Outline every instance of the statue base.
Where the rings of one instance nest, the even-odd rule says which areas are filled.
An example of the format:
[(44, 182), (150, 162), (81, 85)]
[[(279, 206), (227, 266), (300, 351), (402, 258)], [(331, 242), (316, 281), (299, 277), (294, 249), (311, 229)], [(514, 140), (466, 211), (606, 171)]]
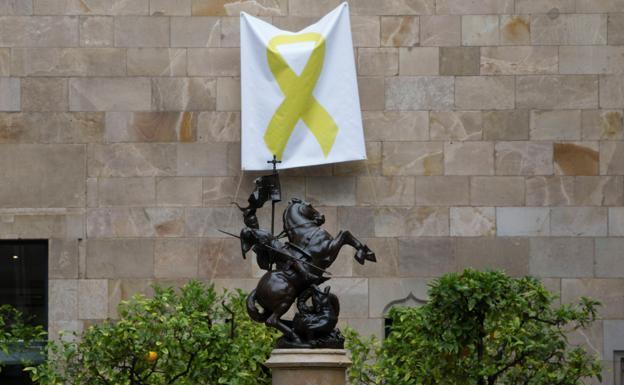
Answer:
[(275, 349), (269, 359), (265, 364), (268, 368), (272, 369), (272, 385), (346, 385), (346, 371), (352, 364), (344, 349)]

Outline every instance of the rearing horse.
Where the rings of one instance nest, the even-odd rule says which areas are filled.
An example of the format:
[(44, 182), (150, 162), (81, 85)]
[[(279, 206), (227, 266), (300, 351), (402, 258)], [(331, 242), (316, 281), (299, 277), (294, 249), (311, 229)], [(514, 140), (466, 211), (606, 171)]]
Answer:
[[(295, 344), (301, 342), (289, 323), (280, 320), (306, 288), (313, 284), (320, 284), (327, 279), (319, 276), (318, 268), (324, 270), (331, 266), (337, 257), (342, 246), (349, 245), (356, 249), (355, 259), (362, 265), (366, 260), (376, 262), (375, 254), (348, 231), (343, 230), (334, 238), (321, 227), (326, 218), (310, 204), (298, 199), (292, 199), (283, 215), (284, 232), (288, 238), (288, 242), (284, 244), (264, 230), (246, 228), (240, 233), (245, 252), (252, 247), (266, 259), (268, 254), (275, 253), (282, 255), (282, 260), (277, 261), (277, 270), (267, 272), (260, 280), (256, 289), (252, 291), (247, 300), (247, 310), (252, 319), (265, 323), (282, 331), (287, 339)], [(257, 309), (256, 302), (263, 307), (262, 313)], [(290, 257), (285, 259), (284, 255)]]
[(312, 258), (312, 263), (324, 269), (328, 267), (334, 262), (338, 255), (341, 248), (345, 245), (350, 245), (356, 249), (355, 259), (361, 264), (364, 264), (365, 260), (376, 262), (375, 254), (365, 245), (352, 235), (350, 231), (342, 229), (334, 239), (327, 231), (320, 227), (325, 221), (325, 217), (310, 204), (299, 199), (293, 198), (283, 215), (284, 231), (287, 234), (289, 242), (296, 247), (300, 248)]

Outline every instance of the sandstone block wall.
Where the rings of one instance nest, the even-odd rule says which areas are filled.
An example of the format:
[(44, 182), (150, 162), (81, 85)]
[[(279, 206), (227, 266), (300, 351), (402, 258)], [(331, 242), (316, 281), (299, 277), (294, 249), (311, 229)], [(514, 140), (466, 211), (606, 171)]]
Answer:
[[(327, 215), (327, 230), (351, 229), (378, 253), (378, 265), (358, 266), (346, 248), (334, 267), (333, 289), (342, 296), (344, 322), (369, 333), (381, 333), (383, 315), (389, 303), (406, 298), (415, 303), (426, 299), (426, 283), (436, 276), (468, 267), (502, 269), (515, 276), (530, 274), (541, 278), (565, 303), (586, 294), (604, 301), (603, 320), (576, 340), (602, 355), (609, 368), (614, 349), (624, 350), (624, 208), (624, 0), (350, 0), (353, 33), (369, 161), (283, 172), (285, 194), (306, 198)], [(211, 279), (220, 287), (252, 288), (260, 273), (252, 260), (242, 261), (236, 240), (223, 238), (216, 228), (236, 231), (242, 223), (230, 200), (244, 201), (255, 175), (239, 173), (240, 79), (238, 12), (243, 10), (289, 30), (299, 30), (339, 4), (339, 0), (0, 0), (0, 238), (50, 238), (50, 328), (54, 335), (61, 329), (79, 330), (93, 321), (116, 316), (115, 304), (136, 292), (147, 292), (153, 282), (180, 284), (190, 278)]]

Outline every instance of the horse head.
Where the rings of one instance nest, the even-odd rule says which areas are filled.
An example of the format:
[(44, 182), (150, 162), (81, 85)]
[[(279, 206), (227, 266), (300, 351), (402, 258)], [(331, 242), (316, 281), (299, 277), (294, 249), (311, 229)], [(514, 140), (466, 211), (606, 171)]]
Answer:
[[(293, 198), (284, 212), (283, 222), (284, 222), (285, 231), (294, 230), (301, 227), (319, 227), (325, 223), (325, 216), (317, 210), (309, 203), (297, 198)], [(314, 226), (305, 226), (309, 224)]]

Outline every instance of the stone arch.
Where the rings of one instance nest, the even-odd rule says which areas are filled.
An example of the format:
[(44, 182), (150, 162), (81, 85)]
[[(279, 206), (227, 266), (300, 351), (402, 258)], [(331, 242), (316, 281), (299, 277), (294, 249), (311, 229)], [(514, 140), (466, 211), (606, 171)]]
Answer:
[(406, 307), (418, 307), (423, 305), (427, 303), (427, 300), (416, 297), (411, 291), (406, 297), (389, 302), (383, 309), (384, 321), (384, 337), (388, 336), (392, 322), (388, 315), (388, 314), (392, 308), (397, 306)]

